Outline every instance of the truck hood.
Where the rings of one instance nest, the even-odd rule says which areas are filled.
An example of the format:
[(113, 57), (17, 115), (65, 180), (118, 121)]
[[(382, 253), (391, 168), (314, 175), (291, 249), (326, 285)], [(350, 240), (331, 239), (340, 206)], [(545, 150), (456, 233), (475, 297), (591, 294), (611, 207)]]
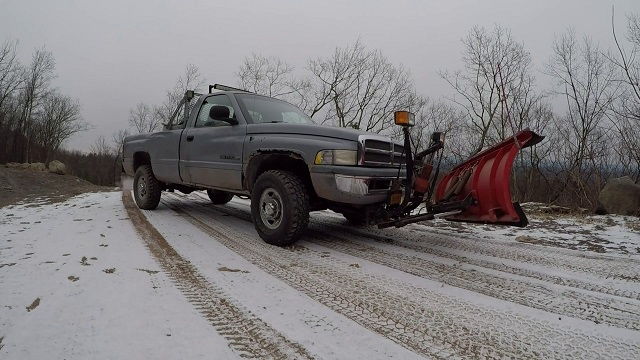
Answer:
[(249, 124), (247, 127), (247, 134), (262, 134), (266, 133), (289, 134), (309, 135), (335, 138), (354, 141), (358, 141), (358, 137), (361, 135), (366, 135), (381, 136), (378, 134), (352, 129), (317, 125), (303, 124), (277, 123), (265, 123), (263, 124)]

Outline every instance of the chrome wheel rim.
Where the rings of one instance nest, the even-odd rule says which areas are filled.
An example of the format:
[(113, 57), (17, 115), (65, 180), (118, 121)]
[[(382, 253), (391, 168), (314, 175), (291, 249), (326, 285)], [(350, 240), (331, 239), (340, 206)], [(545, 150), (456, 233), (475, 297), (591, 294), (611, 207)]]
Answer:
[(145, 197), (146, 195), (147, 190), (146, 189), (145, 179), (144, 177), (140, 177), (138, 181), (138, 185), (137, 188), (139, 197)]
[(263, 223), (267, 228), (274, 230), (278, 228), (282, 221), (282, 211), (283, 209), (281, 196), (274, 188), (268, 188), (263, 191), (259, 201), (260, 211), (260, 216)]

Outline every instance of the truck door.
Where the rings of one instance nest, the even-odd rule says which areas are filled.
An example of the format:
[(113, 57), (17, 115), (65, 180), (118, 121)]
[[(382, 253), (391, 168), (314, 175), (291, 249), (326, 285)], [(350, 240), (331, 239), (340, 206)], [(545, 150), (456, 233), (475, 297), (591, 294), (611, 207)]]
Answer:
[[(209, 96), (202, 103), (193, 126), (186, 129), (182, 137), (181, 165), (184, 165), (186, 181), (193, 184), (232, 190), (242, 190), (242, 155), (244, 139), (246, 132), (246, 125), (240, 116), (236, 116), (236, 111), (228, 95), (221, 94)], [(210, 110), (214, 107), (227, 107), (229, 118), (240, 123), (234, 124), (228, 121), (217, 120), (210, 116)]]

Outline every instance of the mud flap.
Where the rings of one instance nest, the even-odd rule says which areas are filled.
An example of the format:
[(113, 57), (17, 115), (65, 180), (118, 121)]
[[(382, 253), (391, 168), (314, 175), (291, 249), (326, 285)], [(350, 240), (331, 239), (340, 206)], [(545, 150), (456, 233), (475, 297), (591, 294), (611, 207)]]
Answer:
[(523, 227), (528, 223), (526, 216), (518, 203), (512, 202), (510, 188), (511, 170), (516, 156), (519, 150), (536, 144), (545, 138), (527, 129), (518, 133), (496, 145), (475, 155), (463, 163), (457, 166), (440, 180), (437, 186), (434, 199), (436, 204), (445, 204), (452, 201), (460, 201), (469, 197), (473, 199), (472, 204), (459, 213), (444, 218), (448, 220), (466, 222), (499, 224)]

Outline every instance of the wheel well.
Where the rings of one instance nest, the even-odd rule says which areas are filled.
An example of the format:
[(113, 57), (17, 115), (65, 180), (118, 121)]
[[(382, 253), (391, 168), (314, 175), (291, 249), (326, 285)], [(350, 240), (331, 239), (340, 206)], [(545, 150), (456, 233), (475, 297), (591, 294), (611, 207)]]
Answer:
[(133, 156), (133, 168), (134, 174), (138, 167), (142, 165), (151, 165), (150, 157), (148, 153), (144, 152), (135, 152)]
[(315, 192), (310, 177), (308, 166), (300, 155), (294, 153), (282, 151), (274, 151), (272, 152), (260, 152), (250, 158), (244, 178), (245, 188), (251, 191), (256, 179), (263, 173), (270, 170), (284, 170), (298, 175), (302, 180), (310, 191), (310, 195), (315, 196)]

